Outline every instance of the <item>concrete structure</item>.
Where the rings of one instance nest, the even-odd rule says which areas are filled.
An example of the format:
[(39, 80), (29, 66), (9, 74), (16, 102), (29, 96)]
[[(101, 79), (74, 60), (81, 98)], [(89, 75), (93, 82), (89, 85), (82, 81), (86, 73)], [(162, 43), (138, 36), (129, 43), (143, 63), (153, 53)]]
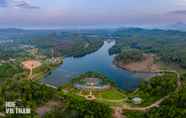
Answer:
[(132, 103), (137, 105), (142, 103), (142, 99), (138, 97), (134, 97), (132, 100)]
[[(90, 90), (91, 89), (100, 91), (98, 90), (105, 90), (110, 88), (112, 86), (108, 83), (106, 84), (102, 84), (102, 80), (98, 78), (84, 78), (81, 82), (77, 83), (74, 84), (74, 87), (78, 89), (85, 90)], [(82, 82), (84, 83), (81, 83)]]

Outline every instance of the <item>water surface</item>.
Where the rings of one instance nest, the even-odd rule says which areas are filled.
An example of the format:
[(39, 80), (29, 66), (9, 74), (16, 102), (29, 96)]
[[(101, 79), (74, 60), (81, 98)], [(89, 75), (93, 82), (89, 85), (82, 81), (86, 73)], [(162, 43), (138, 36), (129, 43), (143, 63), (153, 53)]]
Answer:
[(134, 89), (139, 86), (140, 80), (139, 78), (135, 76), (135, 74), (129, 72), (119, 68), (114, 65), (113, 64), (112, 62), (114, 57), (113, 55), (109, 55), (108, 50), (115, 44), (114, 40), (113, 42), (107, 42), (105, 41), (103, 46), (97, 51), (93, 53), (87, 55), (83, 57), (77, 58), (66, 58), (64, 59), (64, 63), (61, 65), (56, 69), (52, 71), (53, 72), (41, 81), (48, 84), (56, 85), (54, 86), (59, 86), (63, 85), (68, 82), (71, 81), (74, 76), (78, 76), (81, 73), (88, 72), (86, 71), (91, 71), (100, 72), (104, 74), (110, 79), (114, 81), (119, 88), (126, 90), (130, 90)]

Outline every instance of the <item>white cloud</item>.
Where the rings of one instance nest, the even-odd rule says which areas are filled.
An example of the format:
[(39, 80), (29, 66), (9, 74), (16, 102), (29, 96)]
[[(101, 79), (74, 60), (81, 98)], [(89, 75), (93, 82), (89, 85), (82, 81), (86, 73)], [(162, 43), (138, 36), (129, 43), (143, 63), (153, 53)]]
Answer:
[(39, 9), (39, 7), (37, 6), (32, 5), (28, 0), (1, 0), (0, 3), (0, 7), (2, 7), (7, 8), (5, 7), (12, 8), (16, 8), (31, 9)]

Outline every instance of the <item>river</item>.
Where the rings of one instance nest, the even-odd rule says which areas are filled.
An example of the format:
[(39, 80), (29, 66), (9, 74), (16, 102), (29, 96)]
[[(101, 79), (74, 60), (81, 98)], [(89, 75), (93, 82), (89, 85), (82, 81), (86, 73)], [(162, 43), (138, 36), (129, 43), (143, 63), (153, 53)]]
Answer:
[(139, 77), (135, 76), (135, 74), (119, 68), (112, 64), (114, 56), (115, 55), (109, 55), (108, 51), (115, 43), (114, 41), (110, 42), (105, 41), (103, 46), (98, 50), (95, 52), (82, 57), (77, 58), (69, 57), (71, 58), (66, 58), (64, 59), (64, 63), (54, 70), (52, 70), (51, 74), (45, 77), (42, 81), (44, 83), (50, 84), (56, 86), (60, 86), (71, 81), (72, 80), (74, 76), (78, 76), (81, 73), (88, 72), (86, 71), (91, 71), (100, 72), (104, 74), (110, 79), (114, 81), (118, 87), (124, 90), (132, 90), (138, 87), (139, 84), (141, 80)]

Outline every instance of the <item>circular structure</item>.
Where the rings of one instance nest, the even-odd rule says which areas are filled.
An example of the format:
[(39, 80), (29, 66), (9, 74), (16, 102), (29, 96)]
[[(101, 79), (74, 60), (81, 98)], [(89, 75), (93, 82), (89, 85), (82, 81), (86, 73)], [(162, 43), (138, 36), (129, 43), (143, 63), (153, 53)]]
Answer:
[(42, 65), (41, 64), (39, 61), (35, 60), (26, 60), (28, 61), (23, 61), (22, 64), (24, 68), (29, 70), (34, 69)]
[(86, 91), (90, 92), (86, 95), (81, 95), (85, 97), (85, 99), (90, 100), (96, 100), (96, 96), (94, 94), (93, 96), (93, 91), (100, 91), (108, 89), (111, 87), (110, 83), (107, 81), (103, 81), (105, 80), (100, 78), (94, 77), (85, 77), (87, 78), (83, 78), (79, 80), (77, 80), (79, 81), (73, 84), (74, 88), (79, 89), (80, 89), (80, 93), (82, 91)]
[(74, 86), (75, 88), (83, 90), (91, 90), (89, 89), (96, 90), (105, 90), (110, 88), (110, 84), (106, 82), (105, 83), (102, 79), (96, 78), (85, 78), (80, 80), (78, 81), (80, 82), (75, 83)]

